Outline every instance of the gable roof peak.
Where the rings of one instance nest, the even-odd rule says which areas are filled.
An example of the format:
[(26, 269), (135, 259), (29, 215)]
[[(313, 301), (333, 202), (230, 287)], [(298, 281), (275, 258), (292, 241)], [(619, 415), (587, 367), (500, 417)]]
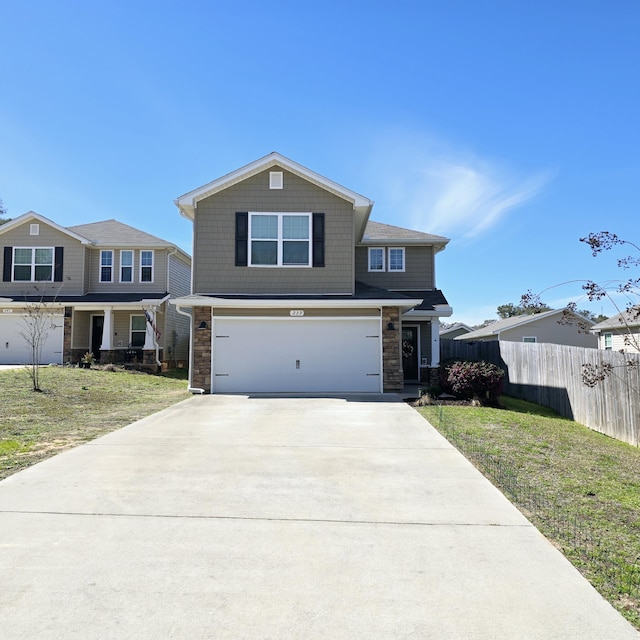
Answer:
[(329, 192), (352, 203), (353, 207), (361, 222), (360, 225), (363, 229), (373, 206), (373, 201), (313, 171), (275, 151), (181, 196), (174, 201), (183, 216), (191, 220), (194, 219), (196, 206), (199, 201), (241, 182), (273, 166), (279, 166)]
[(74, 231), (70, 228), (64, 227), (50, 219), (32, 210), (31, 210), (19, 216), (0, 226), (0, 234), (5, 233), (22, 225), (31, 220), (36, 220), (40, 223), (50, 226), (60, 232), (77, 240), (83, 244), (91, 244), (90, 239)]

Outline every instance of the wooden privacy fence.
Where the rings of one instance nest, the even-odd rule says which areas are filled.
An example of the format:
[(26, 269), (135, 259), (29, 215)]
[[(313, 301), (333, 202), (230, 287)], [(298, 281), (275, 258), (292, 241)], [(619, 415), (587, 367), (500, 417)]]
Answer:
[[(640, 355), (544, 343), (522, 343), (505, 341), (467, 343), (463, 341), (441, 340), (441, 361), (445, 361), (452, 358), (464, 360), (485, 360), (496, 364), (506, 371), (505, 394), (552, 408), (560, 414), (599, 432), (636, 446), (640, 445), (640, 366), (628, 367), (628, 361), (640, 362)], [(594, 387), (585, 386), (582, 377), (583, 365), (590, 364), (600, 367), (605, 362), (613, 366), (612, 373)]]

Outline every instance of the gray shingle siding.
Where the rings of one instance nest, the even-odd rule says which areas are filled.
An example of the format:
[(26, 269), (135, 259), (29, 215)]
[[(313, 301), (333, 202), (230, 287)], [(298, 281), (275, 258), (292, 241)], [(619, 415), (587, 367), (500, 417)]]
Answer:
[[(354, 246), (352, 204), (284, 170), (284, 188), (280, 190), (269, 189), (269, 170), (281, 170), (273, 167), (199, 202), (197, 206), (194, 222), (194, 275), (193, 292), (198, 293), (323, 293), (327, 292), (352, 294), (354, 286), (353, 250)], [(240, 211), (259, 212), (320, 212), (325, 214), (325, 267), (289, 268), (235, 267), (235, 213)]]
[[(414, 289), (429, 289), (434, 288), (434, 259), (432, 246), (405, 246), (405, 272), (368, 272), (368, 247), (358, 246), (355, 251), (355, 261), (356, 279), (371, 285), (393, 290)], [(394, 246), (402, 247), (401, 242)]]

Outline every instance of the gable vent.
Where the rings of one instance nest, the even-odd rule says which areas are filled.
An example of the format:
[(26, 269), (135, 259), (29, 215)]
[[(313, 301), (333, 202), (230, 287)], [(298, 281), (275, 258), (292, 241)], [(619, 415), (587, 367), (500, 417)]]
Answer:
[(39, 224), (35, 223), (36, 224), (30, 224), (30, 235), (34, 236), (38, 236), (39, 234)]
[(269, 175), (270, 176), (269, 189), (283, 189), (283, 171), (272, 171)]

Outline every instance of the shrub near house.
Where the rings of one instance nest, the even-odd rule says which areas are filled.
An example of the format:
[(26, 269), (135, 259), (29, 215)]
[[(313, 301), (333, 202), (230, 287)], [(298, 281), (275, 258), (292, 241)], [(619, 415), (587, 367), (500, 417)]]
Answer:
[(504, 378), (504, 371), (495, 365), (484, 361), (476, 362), (470, 362), (456, 361), (444, 367), (442, 384), (446, 391), (463, 398), (470, 398), (479, 403), (495, 403), (501, 391)]

